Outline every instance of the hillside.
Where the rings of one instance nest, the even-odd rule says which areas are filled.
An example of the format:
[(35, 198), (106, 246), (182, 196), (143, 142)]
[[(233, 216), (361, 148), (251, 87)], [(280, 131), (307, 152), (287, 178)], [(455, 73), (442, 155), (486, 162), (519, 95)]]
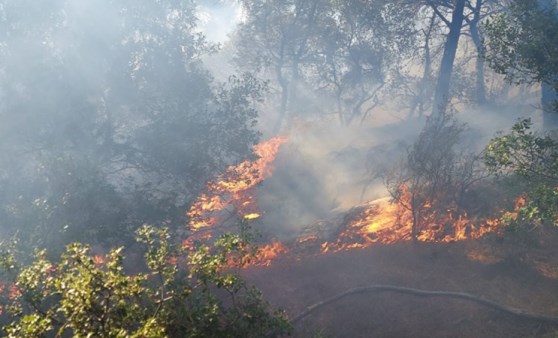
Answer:
[[(270, 301), (286, 310), (291, 317), (298, 315), (308, 306), (349, 289), (374, 284), (384, 284), (430, 290), (467, 292), (509, 307), (519, 308), (531, 312), (558, 316), (558, 260), (555, 256), (556, 234), (538, 233), (536, 242), (531, 243), (528, 249), (513, 242), (513, 236), (496, 237), (453, 243), (400, 243), (392, 245), (379, 245), (357, 250), (307, 257), (287, 257), (267, 267), (254, 267), (245, 272), (245, 277), (262, 289)], [(445, 297), (422, 297), (390, 292), (359, 294), (345, 297), (314, 311), (295, 324), (295, 336), (306, 337), (317, 332), (327, 336), (344, 337), (552, 337), (557, 328), (535, 321), (515, 317), (473, 302)]]

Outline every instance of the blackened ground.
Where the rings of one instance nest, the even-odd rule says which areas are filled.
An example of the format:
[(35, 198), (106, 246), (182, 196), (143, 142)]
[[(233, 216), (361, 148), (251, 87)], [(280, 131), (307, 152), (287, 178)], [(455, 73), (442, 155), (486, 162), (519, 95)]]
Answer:
[[(308, 306), (351, 288), (375, 284), (387, 284), (429, 290), (468, 292), (507, 306), (558, 317), (558, 237), (554, 231), (535, 234), (528, 242), (508, 235), (467, 242), (439, 244), (433, 243), (402, 243), (333, 254), (283, 257), (270, 267), (255, 267), (243, 272), (246, 278), (260, 288), (272, 303), (286, 310), (290, 317), (298, 315)], [(505, 314), (472, 302), (442, 297), (420, 297), (390, 292), (351, 295), (325, 306), (311, 313), (295, 325), (295, 337), (308, 337), (317, 334), (328, 337), (557, 337), (558, 328)]]

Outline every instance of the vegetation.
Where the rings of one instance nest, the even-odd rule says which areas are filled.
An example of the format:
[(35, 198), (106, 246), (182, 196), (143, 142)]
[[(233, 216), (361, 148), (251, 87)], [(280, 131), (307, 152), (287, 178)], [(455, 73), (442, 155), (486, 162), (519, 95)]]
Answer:
[(525, 225), (532, 227), (541, 224), (550, 224), (558, 227), (558, 142), (552, 134), (539, 134), (532, 131), (532, 123), (530, 119), (522, 119), (515, 124), (509, 133), (499, 135), (491, 140), (485, 150), (484, 161), (487, 167), (491, 172), (500, 176), (508, 176), (512, 175), (516, 177), (512, 182), (525, 188), (525, 202), (518, 212), (518, 217), (510, 220), (512, 226)]
[(530, 84), (541, 83), (541, 103), (544, 113), (544, 128), (550, 130), (558, 127), (558, 108), (557, 104), (558, 78), (558, 50), (554, 47), (558, 45), (558, 14), (556, 10), (556, 2), (552, 0), (528, 0), (524, 1), (514, 0), (506, 11), (494, 17), (485, 24), (486, 36), (486, 48), (484, 55), (493, 70), (505, 76), (508, 81), (519, 84), (525, 83)]
[[(277, 100), (279, 117), (276, 128), (283, 128), (287, 114), (299, 114), (300, 106), (304, 105), (309, 114), (314, 114), (315, 100), (323, 99), (332, 100), (333, 109), (323, 113), (335, 115), (342, 125), (348, 125), (354, 120), (365, 117), (389, 91), (401, 86), (398, 66), (404, 56), (411, 52), (415, 35), (412, 22), (414, 6), (401, 4), (396, 6), (390, 2), (353, 0), (340, 2), (336, 1), (280, 1), (242, 0), (242, 4), (246, 11), (247, 19), (240, 24), (235, 39), (236, 63), (240, 68), (270, 79), (272, 85), (278, 92)], [(310, 96), (301, 97), (299, 91), (309, 92)]]
[(522, 195), (520, 202), (516, 202), (514, 213), (509, 213), (504, 216), (504, 221), (509, 225), (509, 229), (522, 229), (535, 227), (544, 224), (558, 226), (558, 142), (554, 133), (541, 134), (531, 131), (532, 123), (530, 119), (520, 119), (507, 134), (501, 133), (492, 139), (480, 156), (466, 151), (461, 143), (465, 126), (459, 123), (451, 114), (428, 117), (425, 126), (416, 141), (408, 148), (407, 153), (397, 167), (385, 176), (386, 185), (394, 201), (411, 212), (413, 225), (411, 237), (416, 241), (425, 224), (442, 224), (450, 212), (454, 220), (472, 206), (467, 200), (475, 189), (479, 189), (479, 181), (494, 175), (498, 178), (505, 195), (499, 198)]
[[(435, 0), (423, 1), (379, 0), (241, 0), (237, 1), (109, 0), (19, 0), (0, 2), (0, 239), (18, 238), (0, 251), (2, 312), (0, 321), (9, 337), (119, 337), (278, 336), (291, 333), (287, 319), (235, 273), (252, 251), (254, 243), (243, 227), (238, 235), (219, 229), (224, 235), (210, 245), (181, 246), (180, 240), (192, 240), (187, 211), (207, 189), (207, 185), (229, 167), (249, 159), (262, 133), (273, 135), (301, 127), (296, 142), (320, 143), (318, 154), (331, 145), (339, 146), (336, 133), (363, 123), (363, 130), (389, 120), (396, 126), (426, 124), (397, 167), (385, 177), (391, 197), (412, 213), (412, 239), (418, 239), (425, 225), (449, 215), (455, 219), (466, 211), (467, 194), (486, 173), (480, 169), (479, 155), (469, 152), (462, 136), (467, 129), (451, 111), (463, 107), (495, 107), (511, 100), (510, 84), (542, 84), (543, 109), (556, 98), (558, 71), (558, 24), (555, 0)], [(530, 119), (522, 119), (507, 134), (497, 134), (484, 151), (483, 164), (490, 174), (506, 178), (505, 189), (523, 193), (524, 201), (517, 215), (508, 219), (512, 226), (558, 225), (558, 140), (554, 134), (535, 134)], [(293, 171), (276, 187), (299, 193), (297, 210), (284, 209), (286, 214), (307, 207), (309, 217), (334, 209), (336, 196), (319, 196), (334, 201), (322, 207), (312, 200), (335, 184), (338, 172), (348, 179), (356, 177), (359, 155), (372, 146), (366, 137), (350, 135), (354, 141), (345, 151), (331, 150), (315, 167), (337, 166), (319, 192), (301, 193), (317, 185), (310, 170)], [(226, 4), (243, 10), (227, 32), (229, 38), (221, 43), (208, 39), (205, 9)], [(410, 134), (379, 143), (397, 149)], [(317, 134), (305, 133), (317, 119), (326, 127)], [(341, 183), (335, 193), (343, 194), (352, 189)], [(141, 263), (133, 258), (140, 253), (146, 253)], [(275, 203), (282, 198), (267, 198), (267, 204)]]
[(478, 156), (464, 151), (465, 147), (461, 144), (466, 125), (460, 124), (452, 114), (442, 113), (429, 117), (417, 140), (408, 148), (407, 153), (400, 164), (386, 177), (386, 184), (394, 201), (412, 213), (412, 237), (415, 241), (426, 224), (434, 224), (439, 223), (452, 211), (454, 220), (463, 210), (463, 201), (466, 191), (477, 181), (482, 178), (482, 174), (477, 171)]
[(225, 235), (218, 239), (213, 247), (201, 246), (191, 250), (170, 243), (168, 230), (144, 226), (137, 231), (137, 240), (145, 246), (145, 272), (127, 274), (123, 266), (123, 248), (112, 250), (107, 256), (93, 256), (88, 246), (77, 243), (69, 244), (58, 262), (48, 261), (45, 250), (37, 251), (33, 263), (21, 267), (12, 253), (5, 247), (0, 262), (4, 271), (13, 277), (12, 281), (4, 280), (2, 305), (10, 323), (3, 328), (8, 337), (35, 337), (54, 336), (97, 337), (268, 337), (288, 334), (290, 327), (283, 312), (272, 310), (257, 290), (249, 286), (234, 273), (232, 263), (248, 254), (247, 235)]
[(183, 213), (205, 187), (205, 183), (231, 165), (247, 158), (259, 136), (255, 126), (257, 115), (256, 105), (265, 92), (264, 84), (248, 74), (235, 74), (223, 83), (216, 82), (204, 66), (202, 58), (215, 52), (216, 47), (197, 32), (196, 6), (190, 2), (160, 1), (83, 1), (78, 4), (50, 0), (43, 4), (23, 1), (1, 4), (0, 65), (0, 118), (4, 121), (0, 127), (0, 226), (4, 233), (22, 232), (31, 235), (20, 238), (30, 247), (50, 247), (50, 253), (56, 256), (66, 244), (76, 241), (101, 243), (109, 248), (133, 242), (133, 232), (143, 224), (176, 227), (187, 222)]
[(544, 82), (553, 85), (557, 74), (558, 53), (554, 47), (557, 43), (558, 20), (556, 20), (556, 9), (552, 1), (528, 0), (514, 0), (506, 11), (493, 17), (484, 25), (487, 45), (485, 56), (492, 68), (496, 71), (505, 75), (508, 80), (515, 82), (525, 82), (529, 83)]

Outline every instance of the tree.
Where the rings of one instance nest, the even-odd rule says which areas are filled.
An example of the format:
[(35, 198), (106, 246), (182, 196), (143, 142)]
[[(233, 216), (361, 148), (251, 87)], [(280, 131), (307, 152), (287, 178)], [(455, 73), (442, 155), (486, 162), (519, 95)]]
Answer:
[(326, 89), (328, 94), (334, 97), (337, 112), (341, 125), (348, 125), (358, 118), (363, 121), (373, 109), (380, 105), (390, 94), (394, 96), (404, 80), (401, 71), (404, 59), (410, 55), (415, 44), (415, 29), (413, 25), (414, 7), (386, 1), (366, 1), (357, 0), (343, 2), (335, 8), (339, 15), (333, 15), (331, 28), (335, 33), (323, 34), (322, 45), (318, 50), (322, 57), (317, 59), (313, 66), (315, 73), (315, 87)]
[[(476, 55), (474, 56), (475, 60), (475, 80), (474, 84), (475, 88), (473, 100), (476, 104), (481, 105), (486, 104), (485, 71), (484, 59), (482, 56), (484, 49), (483, 27), (481, 25), (481, 21), (487, 17), (502, 10), (503, 5), (501, 1), (489, 0), (468, 0), (464, 2), (463, 20), (464, 24), (461, 30), (461, 35), (470, 38), (475, 48)], [(453, 22), (446, 19), (439, 10), (434, 10), (451, 31)], [(444, 4), (440, 4), (437, 6), (448, 6), (448, 3)], [(457, 31), (457, 25), (454, 25), (454, 30)], [(460, 4), (456, 1), (456, 9)]]
[(556, 127), (555, 101), (556, 83), (558, 64), (557, 38), (558, 24), (555, 3), (550, 1), (527, 0), (529, 1), (512, 1), (509, 10), (494, 17), (486, 24), (486, 49), (485, 56), (491, 66), (495, 71), (504, 75), (508, 81), (519, 84), (524, 83), (530, 84), (541, 83), (543, 87), (541, 100), (544, 113), (544, 122), (545, 128), (551, 129)]
[(472, 5), (471, 1), (466, 2), (466, 6), (472, 11), (472, 18), (466, 17), (464, 18), (468, 24), (471, 38), (475, 46), (477, 54), (475, 63), (476, 79), (476, 91), (475, 100), (477, 104), (482, 105), (486, 103), (486, 90), (484, 80), (485, 82), (484, 58), (481, 56), (484, 49), (483, 34), (480, 28), (480, 22), (483, 16), (483, 8), (487, 1), (480, 0), (476, 0), (475, 5)]
[(431, 45), (435, 35), (434, 32), (437, 28), (437, 14), (433, 12), (431, 13), (427, 13), (425, 19), (427, 23), (425, 28), (420, 30), (422, 37), (422, 43), (419, 49), (419, 57), (423, 68), (421, 77), (418, 81), (417, 89), (413, 94), (411, 101), (411, 105), (408, 117), (413, 116), (416, 112), (421, 118), (426, 110), (426, 104), (430, 96), (429, 90), (431, 82), (433, 62), (435, 54), (436, 54)]
[(449, 30), (444, 47), (444, 51), (441, 62), (435, 93), (433, 104), (433, 114), (439, 114), (446, 110), (450, 98), (449, 93), (450, 83), (453, 66), (461, 33), (462, 24), (464, 17), (465, 0), (456, 0), (453, 8), (452, 9), (452, 18), (449, 24)]
[(246, 20), (240, 24), (236, 36), (237, 55), (236, 56), (237, 64), (243, 69), (254, 73), (263, 72), (271, 74), (274, 84), (278, 85), (279, 97), (278, 118), (275, 128), (275, 132), (280, 131), (289, 111), (289, 105), (296, 93), (296, 87), (302, 79), (301, 65), (308, 59), (309, 47), (316, 35), (317, 23), (322, 17), (327, 17), (329, 1), (261, 1), (240, 1), (246, 13)]
[(209, 180), (228, 166), (246, 158), (259, 135), (255, 128), (257, 113), (255, 107), (266, 87), (249, 75), (232, 76), (227, 83), (216, 83), (203, 65), (201, 57), (216, 50), (196, 29), (196, 8), (193, 2), (159, 1), (87, 1), (73, 2), (50, 0), (39, 3), (31, 1), (9, 1), (0, 5), (0, 117), (3, 122), (0, 126), (0, 231), (6, 233), (20, 232), (34, 234), (23, 238), (60, 248), (74, 240), (121, 244), (132, 239), (133, 230), (145, 223), (164, 225), (185, 223), (184, 212)]
[[(482, 54), (484, 48), (483, 27), (481, 23), (486, 17), (502, 10), (503, 3), (493, 0), (460, 1), (440, 0), (430, 1), (412, 2), (416, 9), (415, 19), (421, 33), (420, 42), (417, 55), (412, 58), (420, 63), (423, 71), (421, 76), (416, 84), (417, 88), (410, 92), (413, 94), (410, 108), (409, 117), (416, 113), (420, 115), (427, 109), (427, 105), (432, 101), (434, 111), (444, 107), (451, 102), (452, 98), (462, 99), (483, 106), (487, 100), (485, 81), (485, 66)], [(474, 60), (474, 74), (470, 74), (469, 60)], [(472, 52), (467, 48), (469, 40), (474, 46)], [(439, 61), (439, 69), (435, 68)]]
[(123, 248), (114, 249), (107, 256), (93, 256), (87, 246), (77, 243), (70, 244), (58, 263), (47, 260), (45, 250), (36, 252), (34, 261), (28, 266), (19, 266), (13, 253), (3, 248), (0, 264), (5, 273), (14, 277), (13, 282), (4, 280), (1, 304), (7, 311), (3, 316), (8, 316), (11, 323), (3, 328), (8, 337), (42, 337), (52, 335), (61, 336), (92, 337), (263, 337), (281, 336), (289, 333), (290, 327), (283, 312), (273, 310), (257, 290), (247, 284), (231, 271), (231, 262), (243, 263), (237, 259), (246, 257), (248, 244), (246, 236), (224, 235), (216, 241), (214, 247), (200, 246), (191, 250), (170, 243), (168, 230), (144, 226), (137, 231), (138, 241), (145, 245), (145, 260), (146, 272), (129, 275), (123, 270)]
[[(396, 87), (403, 58), (412, 50), (414, 38), (413, 7), (382, 0), (352, 0), (347, 2), (330, 1), (242, 1), (246, 14), (246, 19), (239, 27), (236, 38), (237, 63), (242, 69), (269, 76), (271, 86), (280, 93), (278, 129), (282, 128), (286, 115), (295, 112), (291, 107), (311, 106), (312, 100), (318, 102), (331, 101), (333, 109), (327, 109), (321, 114), (335, 114), (343, 125), (349, 124), (357, 118), (364, 118), (381, 97)], [(294, 95), (299, 91), (307, 93), (304, 97)]]

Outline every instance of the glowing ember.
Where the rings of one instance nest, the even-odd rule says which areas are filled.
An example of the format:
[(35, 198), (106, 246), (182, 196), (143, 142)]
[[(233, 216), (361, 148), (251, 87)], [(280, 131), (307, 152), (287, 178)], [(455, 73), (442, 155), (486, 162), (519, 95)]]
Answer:
[(558, 268), (554, 265), (552, 264), (539, 259), (540, 260), (534, 260), (533, 264), (534, 264), (536, 270), (542, 275), (548, 278), (554, 279), (558, 279)]
[(504, 260), (504, 256), (493, 249), (489, 246), (484, 245), (484, 246), (477, 245), (472, 249), (468, 250), (467, 256), (470, 260), (478, 262), (483, 264), (490, 265), (495, 264)]
[(309, 236), (303, 237), (296, 239), (297, 246), (298, 245), (303, 245), (306, 243), (311, 243), (319, 239), (317, 236), (313, 235)]
[(99, 267), (104, 265), (106, 261), (106, 257), (103, 255), (96, 255), (93, 257), (93, 261), (96, 266)]
[(209, 241), (212, 237), (212, 233), (208, 231), (209, 232), (197, 232), (193, 234), (192, 234), (186, 239), (182, 241), (182, 247), (188, 251), (192, 252), (196, 250), (196, 247), (198, 243), (205, 242)]
[(249, 220), (257, 219), (257, 218), (261, 217), (261, 215), (257, 213), (250, 213), (252, 214), (247, 214), (243, 216), (244, 219)]
[(216, 182), (212, 182), (208, 184), (208, 192), (200, 196), (197, 200), (191, 207), (187, 214), (190, 220), (189, 225), (191, 229), (196, 230), (214, 225), (221, 221), (217, 214), (220, 211), (232, 206), (239, 215), (245, 219), (249, 220), (258, 218), (260, 215), (255, 201), (250, 190), (272, 174), (274, 168), (271, 164), (275, 158), (280, 147), (283, 143), (287, 142), (287, 138), (279, 136), (254, 146), (253, 150), (258, 159), (251, 161), (245, 161), (236, 166), (229, 167), (224, 174), (220, 176)]

